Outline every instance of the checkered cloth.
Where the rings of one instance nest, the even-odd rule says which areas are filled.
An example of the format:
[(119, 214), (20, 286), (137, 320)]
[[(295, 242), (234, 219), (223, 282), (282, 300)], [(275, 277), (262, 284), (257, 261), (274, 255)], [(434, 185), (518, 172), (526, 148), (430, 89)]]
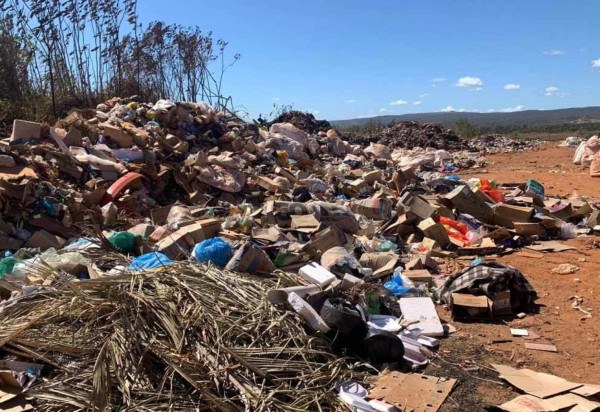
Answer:
[(492, 299), (496, 293), (510, 290), (511, 294), (511, 302), (513, 309), (533, 303), (537, 297), (537, 293), (520, 271), (513, 267), (493, 262), (486, 262), (473, 267), (468, 267), (448, 278), (444, 284), (433, 292), (437, 301), (448, 304), (451, 304), (451, 294), (455, 292), (468, 293), (478, 295), (485, 294)]

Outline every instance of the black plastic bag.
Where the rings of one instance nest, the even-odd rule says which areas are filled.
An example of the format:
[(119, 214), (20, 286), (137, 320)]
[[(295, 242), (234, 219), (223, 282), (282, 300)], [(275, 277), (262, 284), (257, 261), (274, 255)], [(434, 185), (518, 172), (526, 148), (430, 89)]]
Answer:
[(390, 332), (370, 327), (364, 340), (363, 343), (364, 356), (370, 361), (374, 363), (389, 363), (402, 361), (404, 356), (405, 350), (402, 340), (396, 335)]

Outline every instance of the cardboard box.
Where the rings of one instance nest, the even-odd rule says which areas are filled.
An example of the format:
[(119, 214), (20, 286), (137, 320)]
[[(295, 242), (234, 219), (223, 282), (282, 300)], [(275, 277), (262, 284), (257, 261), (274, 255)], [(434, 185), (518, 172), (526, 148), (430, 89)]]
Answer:
[(534, 214), (534, 209), (531, 207), (524, 207), (505, 204), (498, 204), (493, 207), (493, 223), (502, 226), (513, 229), (515, 222), (525, 223), (530, 222)]
[(221, 223), (220, 219), (216, 218), (211, 218), (207, 219), (203, 219), (193, 223), (180, 228), (177, 232), (181, 232), (182, 234), (189, 235), (193, 240), (193, 242), (198, 243), (202, 241), (216, 236), (219, 232), (221, 227)]
[(42, 229), (35, 232), (30, 239), (26, 243), (24, 247), (39, 248), (44, 251), (50, 248), (54, 248), (58, 250), (62, 248), (66, 242), (66, 240), (59, 236), (53, 235), (47, 231)]
[(361, 257), (359, 261), (362, 267), (371, 268), (373, 271), (373, 276), (376, 278), (382, 277), (393, 273), (398, 263), (399, 257), (395, 252), (376, 252), (374, 253), (364, 253)]
[(400, 203), (409, 208), (411, 212), (415, 214), (419, 219), (423, 220), (432, 217), (436, 217), (435, 213), (435, 209), (425, 200), (421, 197), (414, 194), (410, 192), (406, 192), (400, 199)]
[(434, 221), (432, 218), (427, 218), (419, 223), (418, 228), (423, 232), (425, 236), (434, 240), (443, 248), (447, 247), (451, 242), (447, 232), (443, 225)]
[(313, 214), (307, 215), (291, 215), (291, 223), (290, 228), (304, 231), (310, 233), (317, 231), (320, 225), (320, 223)]
[(259, 186), (266, 190), (274, 193), (282, 190), (282, 187), (273, 180), (265, 176), (258, 176), (258, 186)]
[(479, 196), (472, 192), (470, 188), (466, 185), (462, 185), (457, 187), (443, 198), (447, 199), (460, 213), (465, 213), (470, 215), (485, 223), (491, 223), (493, 214), (494, 214), (490, 205), (483, 200)]
[(570, 203), (563, 203), (561, 202), (551, 208), (551, 215), (559, 219), (565, 220), (573, 216), (575, 213)]
[(383, 172), (380, 170), (374, 170), (363, 174), (362, 178), (367, 184), (372, 186), (375, 182), (379, 182), (383, 181)]
[[(189, 252), (196, 244), (202, 241), (216, 236), (220, 229), (220, 220), (216, 218), (212, 219), (204, 219), (185, 226), (172, 233), (165, 235), (156, 245), (159, 250), (171, 259), (177, 259), (179, 256)], [(155, 233), (150, 236), (153, 238)]]
[(424, 269), (417, 269), (413, 270), (407, 270), (401, 273), (414, 282), (421, 283), (426, 283), (429, 287), (433, 287), (433, 279), (431, 274), (428, 270)]
[(451, 300), (452, 314), (453, 318), (461, 318), (465, 317), (474, 319), (479, 318), (492, 318), (498, 316), (508, 315), (512, 313), (510, 290), (497, 293), (492, 300), (486, 295), (476, 295), (465, 293), (452, 293)]
[(436, 261), (427, 254), (423, 254), (425, 255), (420, 255), (416, 258), (406, 263), (405, 266), (406, 270), (416, 270), (429, 269), (436, 272), (438, 271), (438, 265)]
[(238, 272), (257, 273), (270, 274), (276, 269), (266, 252), (253, 245), (251, 242), (245, 242), (236, 252), (225, 267), (225, 269)]
[(13, 128), (11, 138), (11, 140), (17, 140), (22, 139), (26, 140), (33, 139), (40, 139), (41, 129), (41, 123), (15, 119), (13, 122)]
[(103, 127), (103, 134), (122, 148), (132, 147), (133, 143), (133, 138), (130, 134), (123, 130), (119, 127), (114, 126), (107, 123), (104, 123), (99, 126)]
[(520, 235), (527, 236), (546, 236), (546, 230), (544, 226), (540, 223), (523, 223), (515, 222), (514, 224), (516, 233)]
[(354, 201), (350, 203), (350, 209), (355, 213), (363, 215), (369, 219), (380, 220), (386, 220), (391, 218), (392, 212), (392, 204), (390, 200), (386, 198), (369, 198)]

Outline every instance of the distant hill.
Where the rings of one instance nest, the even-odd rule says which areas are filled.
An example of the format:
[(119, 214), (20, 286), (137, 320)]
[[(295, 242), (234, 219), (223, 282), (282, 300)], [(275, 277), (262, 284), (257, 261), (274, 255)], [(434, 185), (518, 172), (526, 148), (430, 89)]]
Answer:
[(460, 119), (465, 119), (474, 126), (485, 127), (523, 125), (533, 126), (563, 124), (567, 123), (578, 124), (600, 123), (600, 106), (573, 108), (550, 110), (530, 110), (506, 113), (502, 112), (486, 113), (464, 112), (442, 112), (379, 116), (368, 118), (361, 118), (345, 120), (329, 121), (334, 127), (342, 128), (354, 126), (361, 126), (371, 121), (386, 124), (395, 121), (415, 121), (433, 123), (438, 123), (448, 126), (453, 124)]

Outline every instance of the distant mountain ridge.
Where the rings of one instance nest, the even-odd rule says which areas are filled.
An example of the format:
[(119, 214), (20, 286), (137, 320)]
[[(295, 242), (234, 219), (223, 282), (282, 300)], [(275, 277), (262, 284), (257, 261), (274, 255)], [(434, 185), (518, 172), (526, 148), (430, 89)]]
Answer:
[(600, 106), (546, 110), (529, 110), (514, 112), (498, 112), (488, 113), (466, 112), (440, 112), (394, 115), (387, 115), (363, 118), (329, 121), (334, 127), (342, 128), (354, 126), (361, 126), (372, 121), (385, 124), (395, 121), (415, 121), (448, 125), (454, 124), (458, 119), (465, 119), (470, 123), (476, 126), (506, 126), (526, 124), (530, 126), (547, 125), (570, 123), (578, 124), (585, 123), (600, 123)]

